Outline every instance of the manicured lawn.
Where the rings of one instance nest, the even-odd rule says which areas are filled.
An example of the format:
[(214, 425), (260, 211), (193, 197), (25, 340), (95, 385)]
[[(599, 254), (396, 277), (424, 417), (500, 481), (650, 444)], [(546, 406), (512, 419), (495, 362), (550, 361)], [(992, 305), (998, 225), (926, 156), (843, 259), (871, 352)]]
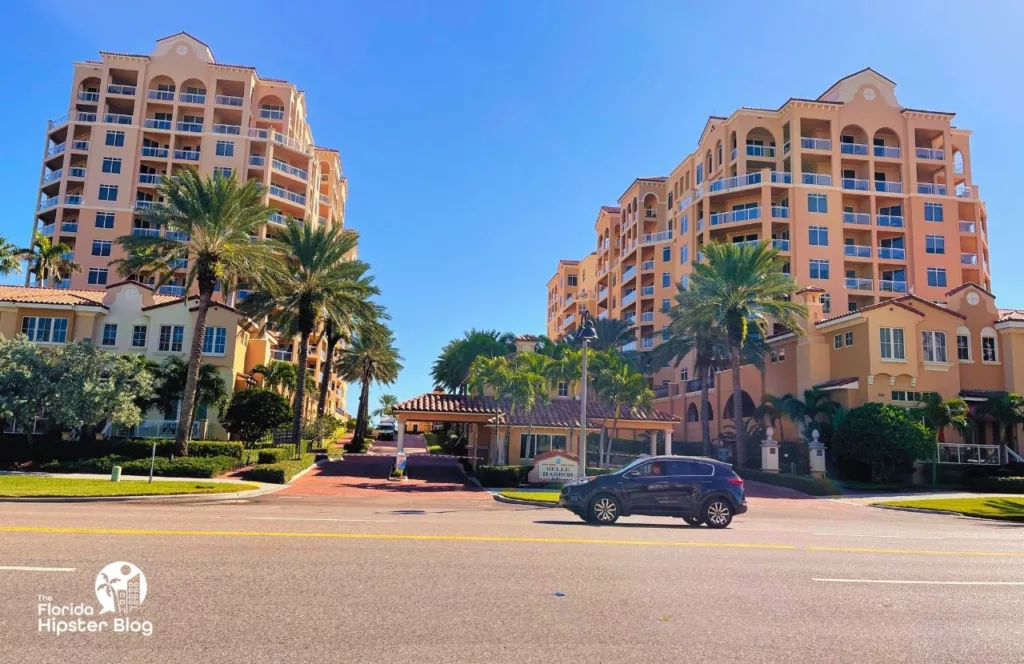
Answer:
[(559, 498), (559, 491), (527, 491), (506, 490), (498, 492), (500, 496), (509, 498), (523, 500), (530, 500), (544, 502), (557, 503)]
[(886, 501), (878, 504), (883, 506), (906, 507), (921, 509), (949, 511), (971, 516), (998, 519), (1020, 520), (1024, 522), (1024, 498), (986, 497), (962, 498)]
[(51, 478), (24, 476), (0, 476), (0, 497), (93, 497), (116, 496), (232, 493), (260, 488), (256, 485), (236, 483), (215, 483), (196, 481), (155, 481), (151, 484), (145, 481), (133, 480), (125, 480), (116, 483), (106, 480)]

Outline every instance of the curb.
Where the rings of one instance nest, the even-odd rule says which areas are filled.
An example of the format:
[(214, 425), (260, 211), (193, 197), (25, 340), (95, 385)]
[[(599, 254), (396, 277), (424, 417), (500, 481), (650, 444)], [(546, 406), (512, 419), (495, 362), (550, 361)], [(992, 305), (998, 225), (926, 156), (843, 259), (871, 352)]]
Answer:
[[(201, 494), (178, 494), (122, 496), (36, 497), (0, 497), (0, 503), (40, 502), (47, 503), (76, 503), (144, 501), (170, 501), (175, 500), (179, 502), (212, 502), (253, 498), (275, 492), (288, 485), (261, 485), (258, 489), (229, 493)], [(202, 478), (196, 480), (201, 482)]]
[(561, 507), (557, 503), (534, 501), (511, 498), (503, 496), (496, 492), (492, 491), (488, 491), (497, 502), (520, 505), (533, 506), (545, 508), (554, 508)]
[(1016, 517), (984, 517), (968, 515), (955, 511), (893, 506), (878, 504), (870, 504), (866, 506), (879, 509), (924, 514), (953, 516), (964, 519), (990, 522), (995, 521), (1020, 523), (1024, 522), (1024, 518)]

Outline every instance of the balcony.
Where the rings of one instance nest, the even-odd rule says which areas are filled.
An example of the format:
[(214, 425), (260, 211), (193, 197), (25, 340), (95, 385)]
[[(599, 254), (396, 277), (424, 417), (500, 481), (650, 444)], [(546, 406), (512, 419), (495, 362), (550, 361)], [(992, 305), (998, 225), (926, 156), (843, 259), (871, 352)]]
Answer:
[(575, 314), (571, 314), (563, 320), (562, 327), (564, 329), (576, 321)]
[(931, 183), (918, 183), (917, 191), (919, 194), (934, 195), (946, 195), (946, 188), (945, 184)]
[(196, 150), (179, 150), (175, 149), (173, 155), (175, 159), (197, 162), (200, 160), (200, 152)]
[(873, 288), (873, 280), (869, 278), (848, 278), (845, 279), (845, 287), (850, 290), (867, 291), (871, 291)]
[(173, 102), (175, 95), (174, 91), (164, 90), (156, 90), (152, 89), (147, 91), (147, 98), (156, 101), (168, 101)]
[(213, 133), (231, 135), (241, 135), (241, 125), (221, 124), (216, 123), (212, 125)]
[(272, 140), (276, 143), (304, 153), (308, 154), (310, 146), (294, 138), (289, 137), (275, 131), (272, 135)]
[(654, 337), (645, 337), (641, 339), (640, 347), (645, 349), (649, 349), (654, 347), (655, 343)]
[(165, 285), (158, 288), (158, 293), (162, 295), (166, 295), (178, 297), (184, 297), (185, 293), (185, 287), (177, 285)]
[(150, 118), (146, 118), (143, 123), (143, 126), (148, 129), (152, 129), (166, 131), (170, 131), (172, 128), (172, 121), (164, 119)]
[(655, 288), (652, 284), (648, 286), (644, 286), (640, 289), (642, 297), (653, 297), (655, 293)]
[(907, 291), (907, 281), (883, 280), (879, 280), (879, 290), (883, 292), (906, 293)]
[(963, 187), (955, 192), (956, 197), (964, 199), (970, 199), (974, 198), (974, 193), (972, 188), (967, 187)]
[(279, 361), (292, 362), (292, 353), (291, 349), (272, 349), (271, 354), (271, 359)]
[(190, 240), (190, 236), (186, 233), (179, 231), (166, 230), (165, 234), (165, 238), (169, 240), (181, 242), (187, 242)]
[(286, 225), (287, 218), (283, 214), (276, 212), (272, 212), (268, 217), (268, 222), (276, 224), (282, 226)]
[(43, 176), (42, 181), (44, 184), (58, 180), (62, 177), (63, 173), (63, 169), (58, 169), (47, 173)]
[(681, 200), (678, 205), (678, 210), (683, 211), (687, 209), (691, 205), (693, 201), (693, 196), (692, 194)]
[(259, 118), (271, 120), (284, 120), (284, 113), (283, 109), (261, 108), (259, 111)]
[(272, 165), (273, 169), (299, 178), (303, 180), (308, 180), (308, 173), (306, 170), (287, 164), (287, 163), (277, 159), (272, 159)]
[(71, 167), (68, 171), (68, 176), (71, 178), (76, 178), (80, 179), (86, 177), (86, 168), (82, 167)]
[(716, 180), (709, 183), (709, 193), (716, 193), (723, 192), (760, 184), (762, 180), (761, 172), (756, 172)]
[(223, 95), (215, 95), (215, 104), (220, 105), (238, 107), (243, 106), (244, 101), (243, 97)]
[(867, 144), (849, 143), (844, 142), (840, 144), (840, 151), (842, 155), (868, 156), (869, 153)]
[(915, 147), (915, 154), (918, 159), (933, 160), (944, 160), (944, 151), (941, 149), (936, 149), (924, 147)]
[(640, 319), (642, 323), (653, 323), (655, 315), (653, 311), (647, 311), (645, 312), (641, 312)]
[(154, 186), (160, 183), (161, 175), (157, 174), (147, 173), (140, 173), (138, 179), (139, 184), (154, 185)]
[(152, 158), (165, 159), (168, 157), (169, 151), (167, 148), (151, 147), (141, 147), (141, 156)]
[(876, 145), (873, 149), (874, 156), (882, 158), (901, 158), (901, 149), (897, 146), (884, 146)]
[(772, 171), (770, 174), (770, 179), (773, 184), (792, 184), (792, 173), (786, 172)]
[(567, 295), (564, 302), (563, 307), (567, 307), (571, 305), (575, 300), (574, 296), (572, 294), (568, 294), (570, 295)]
[(646, 234), (640, 238), (640, 245), (646, 245), (672, 240), (672, 230), (650, 234)]
[[(92, 112), (88, 112), (78, 111), (75, 115), (76, 122), (89, 123), (93, 123), (97, 121), (97, 114)], [(130, 124), (130, 120), (129, 122), (125, 124)]]
[(645, 217), (648, 218), (656, 218), (657, 216), (657, 212), (655, 209), (651, 208), (645, 208)]
[(607, 310), (600, 312), (597, 317), (598, 320), (603, 320), (608, 318), (609, 317), (609, 313)]
[(57, 128), (59, 128), (67, 124), (70, 118), (69, 113), (62, 116), (54, 119), (48, 120), (48, 130), (51, 131)]
[(780, 206), (772, 206), (771, 210), (771, 214), (772, 218), (781, 218), (785, 219), (790, 217), (790, 211), (788, 207)]
[(620, 348), (622, 352), (631, 352), (636, 351), (637, 347), (637, 342), (634, 340), (623, 344)]
[(847, 190), (862, 191), (870, 191), (870, 184), (869, 180), (860, 178), (841, 178), (841, 184), (842, 188)]
[(790, 239), (773, 239), (772, 244), (773, 248), (779, 251), (787, 252), (790, 251)]
[(627, 314), (622, 317), (623, 322), (627, 323), (630, 326), (634, 326), (636, 322), (636, 314)]
[[(73, 234), (78, 232), (78, 221), (66, 221), (61, 223), (61, 232), (68, 234)], [(72, 256), (68, 259), (73, 261), (73, 251)]]
[(731, 151), (730, 154), (730, 161), (735, 161), (737, 157), (738, 153), (738, 149), (734, 147)]
[(306, 202), (306, 198), (304, 195), (289, 191), (276, 185), (271, 185), (269, 188), (270, 194), (276, 197), (284, 199), (302, 206), (305, 206)]
[(107, 93), (109, 94), (125, 96), (135, 96), (136, 92), (136, 86), (132, 85), (112, 84), (107, 85)]
[(711, 226), (743, 222), (760, 219), (761, 217), (760, 207), (755, 207), (725, 212), (711, 213), (710, 218)]
[(190, 122), (184, 122), (180, 121), (176, 123), (176, 127), (177, 131), (193, 133), (202, 133), (202, 123)]
[(260, 140), (267, 140), (269, 136), (269, 130), (264, 128), (254, 128), (252, 127), (247, 129), (247, 134), (249, 138)]
[(776, 155), (776, 150), (775, 146), (752, 145), (748, 144), (746, 147), (746, 155), (751, 157), (760, 158), (770, 158), (774, 159)]
[(64, 204), (70, 206), (78, 206), (82, 205), (83, 201), (83, 196), (79, 194), (67, 194), (64, 200)]
[(801, 148), (806, 149), (820, 150), (827, 151), (831, 151), (832, 147), (830, 139), (815, 138), (809, 137), (801, 137)]
[(624, 295), (622, 299), (621, 306), (624, 307), (629, 305), (636, 301), (636, 290), (631, 290)]
[(832, 178), (830, 174), (806, 173), (807, 172), (801, 174), (801, 181), (803, 185), (820, 186), (832, 186)]
[(99, 97), (99, 93), (95, 92), (79, 91), (77, 97), (78, 101), (89, 103), (98, 103)]
[(970, 233), (972, 234), (976, 232), (976, 223), (971, 221), (967, 221), (959, 220), (959, 231), (962, 233)]
[(179, 93), (179, 102), (183, 103), (201, 105), (206, 103), (206, 93)]
[(250, 155), (249, 160), (249, 165), (252, 166), (261, 168), (265, 167), (266, 161), (266, 157), (262, 155)]
[(623, 272), (621, 280), (624, 283), (630, 280), (636, 276), (636, 266), (630, 266)]
[(71, 148), (74, 151), (88, 151), (90, 146), (90, 141), (86, 140), (73, 140)]
[(319, 194), (319, 202), (322, 204), (326, 205), (330, 205), (331, 201), (329, 196), (325, 194)]
[(56, 282), (54, 285), (55, 288), (60, 289), (70, 289), (71, 285), (71, 281), (69, 277)]
[(106, 113), (103, 116), (103, 121), (104, 123), (128, 125), (132, 124), (133, 116), (128, 114)]
[(843, 215), (843, 222), (847, 224), (860, 225), (870, 225), (870, 214), (866, 213), (844, 212)]
[(960, 262), (964, 265), (978, 265), (978, 255), (975, 253), (961, 253)]
[(599, 290), (598, 297), (599, 302), (607, 299), (609, 291), (608, 287), (604, 287)]
[(169, 261), (168, 266), (173, 270), (182, 270), (187, 269), (188, 262), (187, 259), (180, 258)]
[(653, 271), (655, 268), (655, 260), (642, 261), (640, 268), (642, 272), (643, 271)]
[(56, 228), (56, 224), (51, 223), (40, 227), (38, 232), (44, 236), (52, 236), (54, 233)]
[(688, 380), (685, 384), (685, 390), (687, 394), (702, 391), (705, 385), (710, 390), (715, 388), (715, 376), (712, 374), (707, 381), (700, 379)]
[(879, 192), (894, 193), (902, 193), (903, 189), (902, 186), (902, 182), (890, 181), (885, 181), (875, 180), (875, 190)]
[(154, 202), (150, 200), (136, 200), (134, 203), (134, 211), (141, 211), (148, 210), (153, 208)]
[(139, 237), (159, 237), (161, 231), (157, 228), (152, 228), (136, 227), (132, 229), (132, 235)]
[(46, 152), (46, 156), (49, 157), (57, 156), (64, 153), (66, 149), (66, 143), (60, 143), (50, 147)]
[(252, 291), (247, 289), (240, 289), (236, 291), (236, 302), (241, 302), (248, 298), (252, 293)]
[(885, 215), (879, 214), (876, 218), (876, 222), (879, 227), (903, 228), (905, 225), (904, 217), (897, 215)]
[(871, 258), (871, 246), (851, 244), (844, 244), (844, 256), (848, 257), (863, 258)]
[(906, 252), (905, 248), (899, 247), (883, 247), (879, 246), (877, 250), (879, 259), (888, 260), (899, 260), (901, 261), (906, 259)]

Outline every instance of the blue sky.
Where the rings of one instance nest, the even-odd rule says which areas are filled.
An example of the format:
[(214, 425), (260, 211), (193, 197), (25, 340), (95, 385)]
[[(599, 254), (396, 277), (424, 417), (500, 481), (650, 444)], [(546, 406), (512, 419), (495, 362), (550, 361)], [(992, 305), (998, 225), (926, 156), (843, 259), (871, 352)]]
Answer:
[(1024, 307), (1024, 262), (1016, 257), (1022, 231), (1015, 191), (1020, 193), (1019, 140), (1010, 127), (1019, 126), (1024, 97), (1018, 78), (1024, 62), (1024, 3), (1008, 0), (971, 3), (938, 1), (694, 3), (673, 1), (525, 0), (274, 3), (262, 1), (207, 3), (196, 12), (172, 11), (167, 3), (47, 1), (10, 9), (0, 55), (7, 64), (0, 76), (7, 103), (0, 105), (0, 119), (9, 138), (0, 159), (0, 195), (7, 203), (0, 233), (19, 244), (28, 242), (46, 120), (66, 113), (72, 61), (96, 58), (98, 49), (149, 53), (156, 39), (183, 29), (207, 42), (220, 62), (255, 65), (264, 76), (289, 79), (306, 91), (310, 120), (318, 144), (339, 148), (351, 186), (346, 224), (362, 232), (360, 255), (373, 265), (407, 366), (391, 391), (404, 399), (430, 388), (429, 367), (443, 343), (471, 327), (543, 333), (545, 288), (559, 258), (579, 258), (594, 247), (593, 226), (598, 206), (613, 203), (635, 176), (665, 175), (694, 147), (708, 115), (726, 115), (739, 106), (775, 107), (790, 96), (815, 97), (845, 74), (870, 66), (898, 82), (897, 93), (904, 106), (957, 112), (956, 125), (972, 129), (972, 173), (988, 206), (994, 287), (1002, 307)]

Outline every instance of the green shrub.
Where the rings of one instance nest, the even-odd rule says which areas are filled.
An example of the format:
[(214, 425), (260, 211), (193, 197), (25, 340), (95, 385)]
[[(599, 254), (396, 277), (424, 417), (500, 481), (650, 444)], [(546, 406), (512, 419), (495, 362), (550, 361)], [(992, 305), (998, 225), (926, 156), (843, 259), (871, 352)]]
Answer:
[(272, 391), (260, 388), (251, 388), (235, 392), (221, 421), (226, 430), (234, 437), (251, 446), (275, 429), (292, 420), (292, 408), (284, 397)]
[(278, 484), (284, 484), (291, 480), (294, 476), (308, 468), (315, 462), (315, 454), (305, 454), (298, 460), (279, 461), (272, 464), (261, 464), (241, 473), (244, 480)]
[(189, 444), (188, 453), (189, 457), (205, 457), (226, 456), (231, 457), (237, 460), (241, 460), (244, 449), (244, 445), (240, 442), (228, 441), (191, 441)]
[(258, 455), (257, 464), (273, 464), (282, 461), (294, 459), (295, 453), (294, 448), (285, 448), (279, 447), (277, 448), (266, 448), (258, 450)]
[(609, 474), (614, 472), (619, 469), (608, 467), (610, 468), (596, 467), (588, 467), (586, 470), (586, 476), (596, 476)]
[[(211, 478), (233, 470), (237, 465), (237, 459), (229, 456), (210, 456), (208, 457), (179, 457), (172, 461), (164, 457), (158, 457), (152, 461), (154, 476), (176, 477)], [(54, 461), (41, 465), (40, 470), (55, 472), (88, 473), (109, 474), (114, 466), (121, 466), (123, 475), (148, 475), (150, 471), (151, 459), (132, 459), (123, 456), (109, 455), (103, 457), (66, 461)]]
[(988, 493), (1003, 493), (1024, 494), (1024, 477), (1018, 476), (1004, 477), (1006, 476), (990, 476), (988, 477), (976, 477), (965, 479), (965, 484), (968, 489), (972, 491)]
[(771, 473), (745, 468), (734, 468), (735, 472), (743, 479), (793, 489), (809, 495), (820, 496), (842, 495), (842, 490), (837, 483), (827, 478), (817, 478), (805, 476), (776, 473)]
[(527, 481), (528, 474), (533, 466), (501, 466), (481, 465), (476, 468), (475, 475), (483, 486), (491, 488), (514, 488)]
[(374, 443), (374, 439), (370, 437), (366, 437), (360, 441), (354, 440), (355, 439), (344, 445), (344, 451), (350, 453), (364, 453), (368, 452)]
[(877, 403), (867, 403), (848, 412), (833, 436), (830, 445), (830, 451), (839, 467), (849, 473), (858, 466), (870, 468), (871, 480), (877, 482), (886, 482), (913, 472), (915, 461), (925, 461), (934, 457), (935, 443), (928, 429), (905, 409), (887, 404)]

